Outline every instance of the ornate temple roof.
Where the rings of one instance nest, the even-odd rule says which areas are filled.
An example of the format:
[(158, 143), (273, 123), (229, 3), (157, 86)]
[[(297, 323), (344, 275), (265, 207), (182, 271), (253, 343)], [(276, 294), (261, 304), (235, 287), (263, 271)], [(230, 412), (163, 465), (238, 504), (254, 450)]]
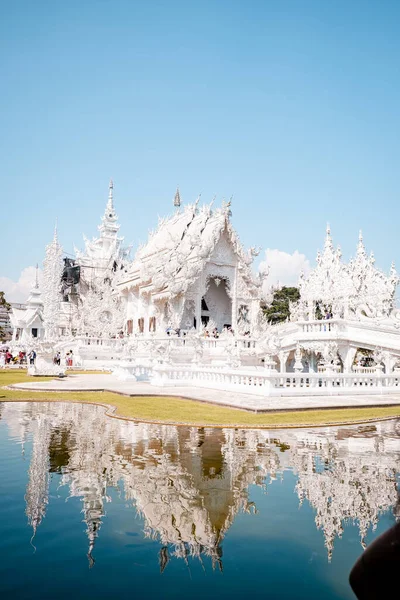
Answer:
[(75, 252), (78, 263), (82, 266), (97, 267), (100, 269), (109, 268), (111, 269), (115, 260), (118, 264), (125, 258), (129, 256), (130, 248), (121, 247), (125, 238), (118, 236), (120, 226), (114, 205), (113, 195), (114, 185), (112, 180), (110, 180), (108, 198), (104, 213), (101, 219), (101, 223), (98, 227), (100, 235), (90, 240), (84, 236), (85, 248), (83, 252), (75, 248)]
[(201, 273), (207, 260), (209, 260), (221, 237), (225, 233), (242, 275), (248, 284), (254, 287), (258, 287), (258, 282), (253, 279), (250, 266), (256, 253), (253, 248), (246, 254), (230, 221), (230, 203), (223, 202), (222, 207), (212, 211), (212, 203), (198, 207), (199, 199), (193, 204), (187, 205), (175, 212), (172, 216), (160, 219), (156, 230), (150, 233), (147, 243), (138, 249), (134, 261), (119, 278), (120, 287), (145, 287), (145, 291), (164, 296), (174, 296), (185, 292)]
[(39, 287), (38, 278), (38, 265), (36, 268), (36, 278), (35, 283), (31, 291), (24, 308), (20, 308), (13, 306), (10, 315), (10, 320), (13, 326), (21, 328), (29, 327), (38, 319), (41, 323), (43, 320), (43, 304), (42, 293)]
[(317, 264), (307, 277), (301, 277), (299, 283), (301, 302), (309, 304), (318, 304), (326, 308), (330, 307), (335, 316), (340, 316), (345, 312), (355, 313), (359, 311), (370, 316), (387, 316), (394, 307), (394, 298), (399, 279), (393, 263), (388, 276), (375, 267), (375, 259), (373, 253), (368, 256), (364, 246), (363, 238), (360, 230), (355, 258), (346, 263), (342, 262), (342, 255), (339, 247), (335, 249), (333, 243), (330, 228), (328, 224), (323, 252), (318, 252), (316, 260)]

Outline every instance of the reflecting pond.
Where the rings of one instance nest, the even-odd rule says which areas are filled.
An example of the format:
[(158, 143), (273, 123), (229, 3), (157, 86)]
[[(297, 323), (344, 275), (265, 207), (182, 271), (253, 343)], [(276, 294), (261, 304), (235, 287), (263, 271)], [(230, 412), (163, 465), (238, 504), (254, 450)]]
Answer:
[(149, 597), (238, 598), (248, 595), (272, 599), (337, 599), (354, 598), (348, 584), (348, 573), (364, 547), (396, 521), (400, 465), (400, 421), (389, 421), (361, 426), (282, 430), (278, 431), (181, 427), (137, 423), (106, 417), (102, 407), (67, 403), (20, 403), (0, 403), (0, 594), (1, 598), (63, 599), (72, 597), (129, 598), (144, 594)]

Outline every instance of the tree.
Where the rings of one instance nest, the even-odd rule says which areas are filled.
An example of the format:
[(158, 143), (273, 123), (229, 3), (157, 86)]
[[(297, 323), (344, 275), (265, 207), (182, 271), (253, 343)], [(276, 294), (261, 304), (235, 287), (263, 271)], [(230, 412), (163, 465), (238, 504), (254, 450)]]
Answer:
[[(5, 297), (5, 293), (2, 291), (0, 291), (0, 308), (4, 309), (7, 313), (11, 310), (11, 305), (6, 301)], [(1, 339), (5, 336), (5, 332), (3, 327), (0, 326), (0, 339)]]
[(264, 314), (268, 322), (273, 324), (285, 321), (290, 317), (290, 302), (297, 302), (300, 297), (300, 293), (297, 287), (282, 287), (274, 292), (272, 303), (264, 309)]
[(11, 308), (11, 305), (6, 301), (5, 297), (5, 293), (2, 291), (0, 291), (0, 306), (5, 308), (8, 312)]

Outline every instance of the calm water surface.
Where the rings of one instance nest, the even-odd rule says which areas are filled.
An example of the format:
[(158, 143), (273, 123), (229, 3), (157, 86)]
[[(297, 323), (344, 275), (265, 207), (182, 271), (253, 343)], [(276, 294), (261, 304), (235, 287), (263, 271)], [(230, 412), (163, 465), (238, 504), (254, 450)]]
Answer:
[(0, 595), (2, 599), (132, 598), (142, 596), (149, 598), (244, 598), (331, 600), (354, 598), (347, 582), (349, 570), (366, 545), (395, 522), (400, 466), (400, 421), (390, 421), (367, 426), (281, 431), (184, 428), (131, 423), (105, 417), (101, 407), (62, 403), (0, 403)]

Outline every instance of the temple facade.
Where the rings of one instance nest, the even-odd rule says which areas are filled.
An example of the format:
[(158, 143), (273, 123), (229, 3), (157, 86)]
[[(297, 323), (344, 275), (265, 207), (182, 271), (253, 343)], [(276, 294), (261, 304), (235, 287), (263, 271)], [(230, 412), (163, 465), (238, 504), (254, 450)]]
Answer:
[(250, 332), (256, 321), (260, 308), (263, 278), (254, 276), (251, 269), (253, 258), (259, 253), (253, 248), (245, 252), (230, 222), (230, 203), (224, 203), (221, 208), (213, 210), (211, 205), (199, 206), (198, 202), (181, 208), (178, 190), (174, 202), (177, 211), (169, 218), (161, 219), (155, 232), (150, 234), (147, 243), (138, 250), (132, 263), (118, 275), (117, 289), (125, 302), (126, 333), (148, 335), (152, 333), (164, 332), (169, 329), (190, 331), (230, 329), (245, 334)]
[(45, 334), (44, 321), (44, 309), (42, 295), (38, 279), (38, 273), (36, 269), (36, 278), (34, 286), (32, 288), (25, 305), (13, 305), (10, 314), (10, 321), (13, 329), (12, 340), (18, 344), (27, 345), (34, 339), (43, 339)]

